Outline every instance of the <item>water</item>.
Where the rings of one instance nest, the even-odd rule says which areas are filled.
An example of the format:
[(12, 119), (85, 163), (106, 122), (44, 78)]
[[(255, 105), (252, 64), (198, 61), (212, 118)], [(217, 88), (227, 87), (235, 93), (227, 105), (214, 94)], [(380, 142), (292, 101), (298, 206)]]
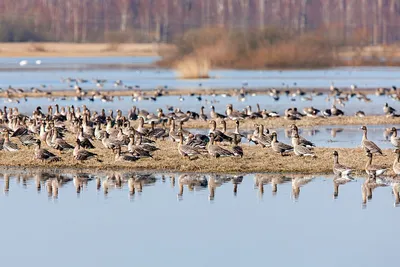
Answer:
[[(61, 106), (71, 105), (78, 106), (86, 105), (87, 107), (97, 109), (120, 109), (125, 112), (135, 106), (141, 109), (145, 109), (151, 112), (156, 112), (157, 108), (163, 108), (166, 113), (167, 106), (172, 106), (175, 108), (179, 108), (184, 111), (189, 110), (199, 112), (201, 106), (205, 106), (205, 113), (210, 114), (211, 105), (215, 106), (217, 112), (224, 113), (226, 109), (226, 104), (233, 104), (234, 109), (242, 110), (248, 106), (252, 106), (252, 110), (256, 112), (256, 104), (258, 103), (261, 109), (271, 110), (283, 115), (285, 110), (290, 107), (297, 107), (301, 113), (303, 108), (312, 106), (322, 111), (332, 107), (332, 99), (327, 100), (327, 95), (317, 96), (313, 96), (313, 101), (302, 101), (302, 97), (297, 97), (293, 98), (285, 96), (281, 96), (279, 101), (276, 101), (271, 97), (267, 95), (248, 95), (244, 99), (236, 97), (226, 97), (221, 95), (213, 96), (203, 95), (200, 102), (196, 96), (188, 96), (184, 95), (182, 102), (179, 96), (166, 96), (158, 97), (156, 101), (148, 100), (133, 100), (132, 97), (114, 97), (112, 101), (106, 102), (96, 99), (92, 103), (88, 98), (78, 101), (74, 98), (30, 98), (27, 103), (22, 99), (0, 99), (6, 105), (10, 107), (17, 107), (23, 112), (31, 113), (32, 109), (39, 105), (46, 106), (57, 103)], [(386, 102), (395, 108), (400, 110), (398, 103), (386, 96), (382, 96), (368, 95), (372, 102), (366, 103), (359, 100), (355, 97), (346, 102), (344, 107), (337, 105), (337, 108), (342, 109), (346, 115), (353, 116), (358, 110), (363, 110), (366, 115), (383, 115), (383, 107)], [(16, 103), (17, 100), (20, 104)]]
[[(41, 180), (41, 191), (37, 191), (36, 181), (47, 171), (40, 170), (28, 171), (15, 169), (1, 172), (0, 186), (3, 192), (8, 179), (10, 189), (0, 196), (0, 206), (2, 210), (2, 240), (0, 248), (4, 254), (2, 261), (4, 265), (21, 266), (35, 265), (48, 266), (111, 266), (127, 266), (133, 263), (140, 266), (163, 266), (167, 265), (182, 266), (251, 266), (264, 262), (274, 265), (287, 266), (291, 265), (310, 266), (353, 266), (355, 262), (363, 266), (378, 266), (383, 260), (388, 265), (394, 265), (398, 261), (396, 239), (399, 233), (398, 222), (400, 218), (399, 212), (393, 206), (394, 200), (390, 187), (377, 188), (373, 193), (373, 198), (366, 205), (362, 204), (361, 190), (362, 178), (341, 186), (338, 198), (333, 199), (333, 183), (331, 177), (316, 177), (301, 188), (297, 198), (297, 191), (292, 189), (292, 178), (299, 179), (303, 176), (288, 176), (284, 183), (278, 185), (277, 192), (272, 194), (270, 185), (264, 185), (264, 195), (254, 184), (254, 174), (244, 175), (243, 180), (238, 186), (236, 196), (233, 191), (234, 185), (229, 180), (216, 188), (214, 198), (210, 200), (210, 187), (196, 187), (191, 192), (185, 185), (183, 195), (179, 197), (179, 174), (153, 174), (155, 181), (143, 186), (141, 193), (138, 184), (134, 195), (130, 194), (125, 180), (119, 188), (110, 183), (108, 194), (104, 194), (103, 188), (96, 190), (96, 177), (104, 179), (113, 173), (90, 173), (90, 179), (79, 194), (72, 180), (58, 188), (58, 197), (48, 196), (47, 188), (51, 180)], [(61, 173), (64, 179), (73, 178), (76, 173)], [(170, 175), (176, 177), (175, 186), (171, 182)], [(204, 175), (209, 181), (216, 176)]]
[[(216, 70), (210, 71), (211, 79), (202, 79), (182, 80), (174, 70), (142, 66), (138, 68), (131, 69), (132, 64), (144, 65), (154, 63), (160, 57), (103, 57), (81, 58), (29, 58), (27, 66), (19, 66), (19, 62), (26, 58), (0, 58), (0, 87), (6, 88), (10, 85), (23, 88), (39, 87), (43, 83), (53, 90), (68, 89), (68, 84), (62, 83), (59, 79), (68, 77), (88, 79), (105, 79), (109, 80), (103, 87), (109, 89), (113, 88), (112, 83), (117, 80), (122, 80), (126, 85), (133, 86), (137, 85), (144, 89), (153, 89), (160, 86), (171, 88), (236, 88), (245, 85), (253, 88), (284, 87), (326, 88), (333, 82), (336, 86), (349, 88), (352, 83), (362, 87), (389, 87), (400, 83), (400, 68), (394, 67), (372, 67), (342, 68), (311, 70)], [(84, 89), (95, 88), (95, 83), (81, 84)], [(42, 65), (34, 65), (34, 61), (38, 59), (42, 61)]]

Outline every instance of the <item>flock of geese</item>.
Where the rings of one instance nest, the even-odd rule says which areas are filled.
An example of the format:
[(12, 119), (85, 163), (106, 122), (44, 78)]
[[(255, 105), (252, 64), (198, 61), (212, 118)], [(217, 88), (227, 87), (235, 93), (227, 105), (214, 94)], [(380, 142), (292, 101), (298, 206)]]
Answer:
[[(31, 116), (21, 114), (16, 107), (9, 110), (6, 106), (0, 112), (0, 130), (3, 137), (0, 138), (0, 149), (11, 153), (19, 151), (21, 146), (34, 146), (33, 154), (35, 159), (44, 162), (51, 162), (67, 160), (70, 155), (67, 151), (72, 151), (72, 157), (77, 161), (95, 160), (102, 163), (104, 155), (98, 155), (91, 149), (103, 147), (106, 155), (112, 152), (116, 162), (132, 162), (145, 158), (152, 158), (155, 151), (163, 149), (162, 144), (155, 141), (168, 139), (177, 143), (177, 150), (183, 158), (194, 160), (206, 155), (217, 158), (222, 157), (244, 157), (244, 151), (241, 144), (245, 139), (261, 147), (271, 149), (279, 155), (285, 156), (291, 153), (300, 157), (318, 157), (312, 149), (316, 146), (305, 138), (299, 135), (299, 130), (295, 123), (291, 125), (291, 144), (287, 144), (280, 141), (276, 132), (271, 132), (261, 124), (254, 124), (254, 131), (248, 132), (240, 132), (240, 121), (258, 118), (263, 118), (263, 111), (256, 111), (251, 113), (238, 111), (234, 109), (232, 103), (227, 106), (224, 114), (218, 113), (213, 106), (208, 117), (205, 113), (203, 106), (199, 113), (192, 111), (183, 112), (178, 108), (166, 114), (160, 107), (155, 114), (134, 107), (124, 116), (121, 110), (107, 114), (104, 109), (99, 112), (90, 110), (85, 106), (81, 108), (72, 106), (61, 107), (57, 104), (48, 107), (47, 112), (43, 112), (40, 106), (33, 111)], [(363, 133), (361, 145), (364, 149), (368, 160), (365, 170), (371, 178), (371, 183), (377, 179), (372, 176), (378, 176), (385, 173), (386, 169), (372, 164), (372, 157), (376, 154), (382, 154), (382, 150), (372, 141), (367, 138), (367, 126), (362, 126)], [(184, 128), (184, 123), (190, 120), (197, 120), (210, 124), (209, 134), (195, 134)], [(393, 170), (396, 175), (400, 175), (400, 138), (397, 134), (397, 129), (392, 127), (390, 140), (398, 156), (393, 164)], [(340, 164), (338, 160), (339, 154), (334, 151), (333, 156), (335, 160), (333, 168), (334, 173), (343, 176), (351, 174), (352, 169)], [(234, 131), (228, 131), (226, 123), (229, 119), (235, 122), (235, 127)], [(299, 112), (295, 109), (289, 109), (285, 112), (291, 117), (298, 116)], [(273, 112), (269, 112), (268, 117), (278, 116)], [(137, 128), (133, 127), (133, 121), (137, 121)], [(388, 112), (394, 113), (395, 109), (391, 108)], [(221, 129), (217, 129), (217, 122), (221, 125)]]

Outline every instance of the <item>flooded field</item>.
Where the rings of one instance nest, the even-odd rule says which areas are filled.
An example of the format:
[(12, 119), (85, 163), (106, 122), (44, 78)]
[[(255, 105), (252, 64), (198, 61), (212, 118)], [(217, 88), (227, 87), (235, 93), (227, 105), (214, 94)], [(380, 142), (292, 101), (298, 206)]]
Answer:
[[(264, 261), (270, 265), (287, 266), (353, 266), (355, 258), (361, 266), (394, 265), (398, 260), (397, 251), (399, 184), (385, 177), (377, 178), (373, 185), (362, 175), (346, 183), (330, 175), (314, 174), (332, 172), (332, 148), (339, 151), (343, 164), (348, 164), (363, 174), (366, 160), (364, 151), (360, 149), (363, 121), (344, 126), (345, 117), (326, 118), (335, 122), (317, 126), (299, 126), (299, 134), (316, 145), (317, 158), (281, 157), (270, 149), (261, 149), (243, 140), (244, 158), (215, 159), (207, 156), (190, 162), (178, 153), (176, 141), (156, 141), (160, 149), (150, 158), (139, 159), (135, 162), (116, 162), (115, 151), (103, 147), (102, 141), (93, 140), (97, 161), (78, 162), (72, 152), (57, 152), (43, 140), (43, 146), (61, 157), (61, 162), (45, 162), (33, 157), (37, 150), (20, 146), (21, 140), (11, 137), (21, 148), (20, 152), (0, 151), (3, 167), (0, 171), (0, 207), (2, 211), (2, 239), (0, 250), (7, 253), (1, 261), (7, 266), (22, 266), (40, 262), (41, 266), (123, 266), (127, 263), (143, 266), (252, 266)], [(91, 112), (105, 109), (107, 113), (120, 109), (125, 117), (132, 106), (154, 113), (161, 107), (166, 114), (176, 108), (198, 112), (203, 105), (208, 116), (213, 105), (217, 112), (224, 113), (228, 103), (240, 111), (250, 106), (275, 111), (281, 115), (290, 107), (304, 108), (312, 106), (322, 111), (331, 108), (333, 99), (327, 99), (327, 94), (315, 95), (310, 93), (313, 88), (328, 89), (331, 84), (348, 90), (353, 83), (361, 88), (391, 87), (400, 83), (400, 68), (341, 68), (325, 70), (212, 70), (210, 79), (180, 80), (174, 70), (157, 68), (154, 64), (156, 57), (99, 57), (91, 58), (0, 58), (0, 86), (4, 93), (9, 86), (29, 91), (33, 86), (47, 91), (74, 90), (75, 81), (67, 82), (67, 78), (88, 80), (79, 84), (83, 90), (131, 90), (163, 88), (168, 89), (223, 89), (252, 88), (305, 88), (309, 92), (305, 96), (281, 94), (279, 101), (268, 95), (251, 94), (235, 96), (225, 94), (207, 95), (165, 95), (154, 99), (137, 96), (105, 98), (76, 97), (16, 98), (6, 96), (0, 99), (1, 107), (15, 108), (29, 116), (40, 105), (45, 114), (49, 105), (87, 107)], [(395, 157), (387, 128), (398, 127), (398, 117), (384, 118), (383, 107), (386, 102), (400, 110), (398, 103), (388, 96), (369, 94), (362, 101), (354, 97), (338, 107), (351, 117), (360, 110), (379, 119), (379, 123), (368, 124), (368, 138), (382, 148), (386, 156), (374, 158), (374, 163), (386, 166), (390, 174)], [(192, 133), (208, 134), (208, 123), (192, 120), (183, 126)], [(281, 142), (290, 143), (290, 133), (285, 124), (275, 125), (270, 121), (271, 131), (276, 131)], [(243, 136), (254, 131), (253, 121), (246, 119), (239, 131)], [(283, 172), (259, 173), (264, 166), (273, 166)], [(74, 131), (64, 138), (74, 146), (77, 138)], [(226, 174), (202, 172), (222, 172), (226, 164)], [(189, 124), (200, 123), (205, 125), (193, 127)], [(199, 173), (178, 173), (185, 170)], [(17, 168), (17, 164), (31, 167)], [(122, 81), (120, 85), (113, 85), (118, 80)], [(140, 167), (147, 171), (137, 172)], [(137, 120), (131, 125), (137, 127)]]
[[(195, 176), (206, 181), (202, 184), (188, 184), (193, 175), (176, 173), (110, 173), (58, 172), (54, 170), (27, 170), (11, 169), (0, 171), (0, 206), (3, 214), (1, 251), (9, 251), (3, 259), (3, 264), (19, 266), (37, 262), (38, 255), (46, 254), (43, 265), (76, 266), (76, 258), (69, 254), (81, 254), (79, 265), (85, 266), (93, 264), (97, 266), (125, 265), (129, 258), (138, 265), (159, 266), (170, 263), (176, 266), (185, 266), (189, 261), (191, 266), (207, 266), (219, 264), (238, 266), (259, 262), (263, 256), (269, 264), (288, 265), (330, 266), (345, 265), (356, 256), (358, 264), (365, 266), (377, 266), (383, 257), (388, 265), (397, 263), (395, 238), (399, 233), (397, 223), (400, 218), (390, 186), (374, 189), (372, 198), (363, 204), (361, 187), (365, 180), (361, 177), (339, 187), (338, 192), (334, 198), (335, 187), (332, 176), (317, 176), (258, 174), (229, 176), (204, 174)], [(364, 253), (372, 247), (366, 240), (371, 240), (380, 247), (372, 253)], [(257, 185), (257, 179), (264, 179), (263, 186)], [(25, 248), (21, 258), (21, 239)], [(271, 184), (274, 180), (277, 184), (276, 191)]]

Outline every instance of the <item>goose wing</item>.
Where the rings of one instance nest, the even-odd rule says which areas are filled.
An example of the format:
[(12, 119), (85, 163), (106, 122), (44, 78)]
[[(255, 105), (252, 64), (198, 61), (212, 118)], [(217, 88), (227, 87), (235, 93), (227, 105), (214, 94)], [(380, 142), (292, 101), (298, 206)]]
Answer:
[(181, 153), (182, 154), (190, 156), (199, 155), (201, 154), (198, 149), (195, 148), (191, 146), (187, 145), (181, 145), (179, 149)]
[(364, 140), (363, 142), (363, 146), (365, 149), (366, 150), (371, 153), (377, 153), (382, 154), (382, 152), (380, 148), (373, 142), (369, 140)]
[(289, 151), (289, 150), (293, 150), (293, 147), (290, 145), (284, 143), (278, 142), (277, 141), (276, 145), (280, 150)]
[(221, 147), (220, 147), (216, 145), (211, 145), (209, 149), (209, 153), (210, 151), (212, 155), (221, 156), (234, 156), (234, 154), (230, 151)]
[(306, 147), (299, 145), (298, 145), (294, 147), (294, 152), (295, 150), (296, 154), (301, 155), (308, 156), (306, 155), (313, 156), (314, 156), (314, 154), (311, 150)]

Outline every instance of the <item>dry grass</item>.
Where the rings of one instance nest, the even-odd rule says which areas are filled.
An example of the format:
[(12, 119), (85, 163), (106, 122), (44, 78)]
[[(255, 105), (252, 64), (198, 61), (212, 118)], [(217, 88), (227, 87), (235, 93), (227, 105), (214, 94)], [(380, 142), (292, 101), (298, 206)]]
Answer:
[(176, 70), (178, 71), (180, 78), (186, 79), (190, 79), (209, 78), (210, 65), (210, 61), (207, 57), (203, 57), (198, 55), (194, 56), (187, 56), (183, 58), (176, 63)]
[(174, 51), (174, 46), (165, 44), (150, 44), (124, 43), (118, 44), (117, 49), (115, 49), (115, 45), (108, 43), (57, 43), (46, 42), (42, 43), (0, 43), (0, 57), (17, 57), (62, 56), (66, 57), (71, 56), (81, 57), (98, 56), (153, 56), (158, 55), (161, 53), (170, 53), (167, 51)]
[[(132, 170), (154, 170), (163, 171), (228, 173), (247, 172), (278, 172), (311, 174), (316, 173), (332, 173), (332, 154), (335, 149), (329, 148), (316, 148), (315, 152), (318, 158), (314, 159), (298, 157), (293, 155), (283, 157), (269, 149), (261, 149), (260, 147), (243, 145), (245, 156), (242, 158), (223, 158), (217, 159), (207, 156), (203, 156), (196, 160), (183, 159), (179, 154), (177, 150), (177, 144), (169, 141), (157, 141), (157, 146), (162, 150), (154, 152), (154, 159), (141, 159), (136, 162), (128, 163), (114, 162), (114, 156), (110, 150), (106, 150), (98, 140), (94, 142), (96, 148), (92, 151), (98, 154), (103, 163), (92, 160), (81, 163), (74, 160), (71, 152), (67, 153), (61, 155), (63, 161), (52, 163), (43, 163), (33, 158), (34, 152), (32, 148), (23, 148), (17, 152), (0, 151), (0, 166), (7, 167), (37, 167), (93, 169), (96, 170), (117, 170), (121, 169)], [(341, 163), (352, 167), (361, 172), (365, 164), (366, 159), (365, 152), (359, 148), (338, 148)], [(388, 149), (384, 151), (385, 156), (376, 156), (374, 159), (374, 164), (384, 165), (390, 168), (395, 158), (395, 154)], [(72, 144), (73, 136), (69, 135), (67, 139)], [(352, 155), (350, 158), (346, 155)], [(19, 141), (13, 140), (18, 143)]]
[[(288, 127), (294, 123), (300, 127), (306, 127), (328, 125), (338, 126), (343, 125), (367, 125), (400, 124), (400, 117), (392, 118), (388, 118), (385, 116), (367, 116), (363, 118), (352, 116), (344, 116), (340, 117), (331, 117), (327, 118), (321, 117), (317, 118), (305, 117), (300, 120), (294, 121), (283, 118), (284, 117), (274, 118), (251, 120), (245, 120), (240, 123), (242, 129), (253, 129), (255, 123), (262, 124), (267, 128)], [(191, 120), (185, 123), (185, 127), (190, 128), (209, 128), (209, 124), (205, 122)], [(234, 121), (227, 121), (227, 127), (234, 128)]]

